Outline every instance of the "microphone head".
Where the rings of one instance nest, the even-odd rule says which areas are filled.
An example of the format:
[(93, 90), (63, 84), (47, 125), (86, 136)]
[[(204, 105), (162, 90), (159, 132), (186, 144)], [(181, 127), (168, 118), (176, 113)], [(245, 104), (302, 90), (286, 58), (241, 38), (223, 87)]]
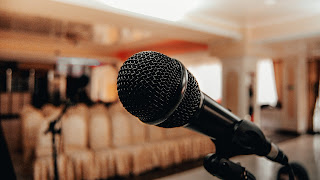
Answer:
[(117, 82), (117, 87), (119, 98), (125, 109), (145, 123), (154, 124), (161, 127), (178, 127), (187, 124), (199, 108), (201, 98), (201, 94), (198, 85), (196, 81), (189, 71), (187, 71), (188, 76), (187, 83), (187, 88), (182, 95), (183, 78), (186, 70), (182, 64), (177, 60), (160, 53), (151, 51), (145, 51), (132, 55), (122, 66), (119, 72)]

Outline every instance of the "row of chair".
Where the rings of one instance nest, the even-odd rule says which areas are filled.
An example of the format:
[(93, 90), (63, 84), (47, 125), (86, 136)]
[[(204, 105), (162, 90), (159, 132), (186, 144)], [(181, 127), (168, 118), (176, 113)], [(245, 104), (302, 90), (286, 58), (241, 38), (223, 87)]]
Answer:
[[(122, 108), (121, 104), (117, 103), (108, 108), (100, 104), (91, 107), (81, 104), (69, 108), (56, 127), (62, 127), (62, 132), (61, 136), (57, 136), (58, 161), (59, 179), (106, 179), (110, 177), (136, 175), (157, 168), (166, 168), (172, 165), (186, 161), (202, 157), (209, 153), (214, 151), (214, 146), (208, 137), (199, 135), (184, 128), (165, 129), (143, 124), (139, 120), (128, 113)], [(23, 136), (23, 143), (24, 157), (26, 162), (31, 160), (33, 152), (35, 152), (34, 171), (34, 179), (53, 179), (53, 168), (51, 134), (45, 134), (50, 122), (58, 117), (61, 112), (61, 107), (55, 107), (51, 105), (46, 105), (40, 110), (34, 108), (29, 106), (25, 107), (21, 113)]]

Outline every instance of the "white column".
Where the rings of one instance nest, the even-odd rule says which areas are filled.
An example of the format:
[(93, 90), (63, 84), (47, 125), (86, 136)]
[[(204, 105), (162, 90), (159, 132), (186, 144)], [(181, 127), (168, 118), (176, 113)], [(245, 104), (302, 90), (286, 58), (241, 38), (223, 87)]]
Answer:
[(259, 127), (260, 123), (260, 107), (257, 105), (256, 100), (257, 89), (256, 86), (256, 64), (259, 59), (263, 58), (272, 57), (272, 51), (267, 47), (260, 44), (254, 44), (250, 43), (250, 31), (245, 31), (245, 36), (243, 40), (239, 41), (232, 41), (222, 42), (215, 44), (210, 45), (210, 52), (212, 56), (218, 57), (221, 61), (222, 65), (223, 77), (222, 105), (226, 107), (226, 108), (230, 108), (232, 112), (238, 116), (243, 119), (249, 112), (249, 105), (250, 101), (249, 96), (249, 87), (251, 74), (254, 74), (253, 91), (253, 95), (254, 121)]
[[(256, 73), (256, 65), (257, 59), (252, 57), (247, 57), (243, 57), (235, 58), (222, 59), (223, 77), (222, 103), (225, 107), (230, 109), (231, 111), (242, 119), (249, 114), (249, 87), (250, 83), (251, 73)], [(256, 91), (255, 82), (253, 82), (254, 95), (253, 97), (254, 101), (253, 106), (255, 106), (255, 97)], [(257, 121), (258, 125), (259, 123), (258, 119)]]
[(308, 92), (308, 86), (307, 79), (308, 81), (307, 70), (307, 58), (308, 57), (303, 54), (302, 54), (298, 56), (297, 69), (297, 118), (297, 125), (298, 125), (297, 129), (298, 133), (306, 133), (306, 132), (308, 128)]

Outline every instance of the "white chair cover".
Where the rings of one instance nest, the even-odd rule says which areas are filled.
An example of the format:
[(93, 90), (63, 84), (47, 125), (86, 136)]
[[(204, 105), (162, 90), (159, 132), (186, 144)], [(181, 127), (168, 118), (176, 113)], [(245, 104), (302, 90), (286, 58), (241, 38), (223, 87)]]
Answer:
[(33, 153), (35, 149), (37, 138), (40, 126), (44, 120), (44, 116), (41, 112), (30, 105), (25, 105), (27, 106), (24, 106), (21, 112), (21, 116), (22, 130), (22, 139), (23, 157), (25, 162), (28, 162), (32, 157)]
[[(52, 157), (48, 157), (50, 156), (46, 157), (37, 158), (34, 164), (34, 180), (53, 180), (54, 178), (54, 168), (53, 161)], [(71, 161), (69, 161), (67, 157), (63, 155), (59, 155), (57, 159), (57, 160), (59, 179), (64, 180), (70, 180), (74, 179), (73, 167)]]
[(112, 144), (112, 136), (111, 121), (110, 117), (108, 113), (108, 110), (104, 105), (100, 104), (101, 105), (96, 105), (90, 108), (89, 129), (89, 145), (90, 149), (94, 150), (94, 151), (106, 149), (110, 148)]
[(95, 169), (94, 164), (94, 156), (93, 152), (88, 149), (88, 121), (89, 115), (88, 108), (85, 104), (81, 104), (71, 107), (67, 110), (66, 115), (62, 119), (62, 135), (64, 148), (64, 152), (67, 156), (72, 162), (74, 169), (75, 179), (95, 179), (96, 175), (94, 169)]

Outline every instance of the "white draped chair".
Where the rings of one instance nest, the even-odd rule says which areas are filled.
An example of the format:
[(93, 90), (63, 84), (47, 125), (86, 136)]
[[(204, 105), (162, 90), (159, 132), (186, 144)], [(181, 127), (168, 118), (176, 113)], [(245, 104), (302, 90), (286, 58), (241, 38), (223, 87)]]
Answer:
[[(131, 174), (137, 175), (155, 168), (165, 168), (186, 161), (197, 159), (215, 151), (215, 147), (209, 138), (198, 134), (184, 128), (178, 128), (168, 129), (147, 125), (141, 122), (135, 117), (131, 115), (124, 109), (120, 103), (117, 103), (108, 108), (101, 104), (89, 108), (82, 104), (69, 108), (61, 122), (62, 132), (63, 149), (58, 157), (58, 162), (59, 174), (61, 179), (105, 179), (116, 176), (127, 176)], [(51, 154), (51, 135), (42, 133), (47, 129), (49, 122), (57, 117), (62, 108), (55, 108), (48, 106), (43, 109), (43, 114), (46, 115), (39, 131), (36, 150), (37, 158), (34, 167), (35, 179), (53, 179), (53, 164)]]
[(91, 107), (89, 111), (89, 123), (88, 121), (89, 129), (89, 148), (95, 151), (104, 150), (110, 148), (112, 144), (112, 133), (111, 120), (109, 116), (108, 110), (104, 105), (100, 104)]
[(136, 175), (146, 171), (154, 168), (155, 166), (154, 159), (155, 161), (155, 152), (152, 147), (147, 141), (147, 129), (146, 124), (140, 123), (138, 119), (131, 115), (124, 109), (120, 103), (117, 103), (110, 107), (109, 111), (111, 119), (112, 131), (112, 145), (113, 149), (111, 153), (113, 154), (112, 163), (113, 161), (116, 169), (115, 174), (121, 176), (127, 176), (132, 173)]
[[(34, 165), (34, 180), (53, 180), (54, 178), (54, 171), (53, 160), (51, 156), (44, 156), (46, 157), (36, 158)], [(68, 160), (68, 159), (65, 155), (61, 154), (60, 154), (57, 159), (57, 163), (59, 179), (62, 180), (71, 180), (75, 179), (74, 176), (74, 171), (73, 167), (72, 162)]]
[(32, 158), (35, 148), (38, 134), (40, 126), (41, 126), (42, 122), (44, 122), (44, 117), (41, 111), (37, 109), (30, 105), (27, 105), (23, 107), (23, 108), (20, 115), (22, 126), (22, 138), (23, 158), (25, 163), (29, 162)]
[(158, 158), (157, 158), (155, 153), (154, 146), (148, 142), (148, 131), (149, 125), (147, 125), (143, 123), (137, 118), (128, 113), (129, 112), (123, 111), (124, 115), (126, 115), (131, 127), (131, 140), (132, 144), (129, 148), (129, 153), (131, 154), (132, 160), (132, 174), (137, 175), (152, 169), (158, 166)]
[(116, 103), (109, 108), (109, 112), (111, 120), (112, 132), (112, 144), (114, 156), (115, 157), (116, 175), (124, 176), (128, 176), (132, 171), (132, 152), (131, 154), (130, 150), (132, 147), (132, 128), (129, 117), (128, 116), (120, 103)]
[[(37, 138), (35, 151), (36, 153), (36, 157), (39, 158), (45, 156), (53, 155), (52, 154), (52, 135), (50, 132), (45, 134), (49, 127), (50, 122), (51, 122), (57, 119), (61, 113), (62, 109), (61, 107), (56, 107), (50, 104), (46, 105), (42, 107), (42, 112), (44, 116), (44, 120), (41, 124), (38, 133)], [(61, 142), (60, 135), (57, 134), (55, 137), (56, 142), (56, 146), (59, 154), (61, 151)], [(55, 127), (58, 128), (56, 129), (61, 128), (61, 121), (59, 121), (56, 125)]]
[[(62, 109), (61, 107), (56, 107), (52, 105), (48, 104), (42, 107), (42, 111), (44, 115), (44, 120), (40, 126), (36, 143), (36, 159), (34, 165), (34, 180), (50, 180), (54, 179), (54, 168), (52, 156), (52, 133), (45, 133), (49, 126), (50, 122), (56, 120), (60, 116)], [(74, 179), (74, 172), (72, 162), (63, 154), (61, 144), (61, 138), (58, 134), (55, 136), (57, 152), (58, 154), (57, 159), (59, 179), (64, 180)], [(61, 127), (61, 119), (55, 126), (57, 129)]]
[(88, 120), (89, 116), (88, 107), (83, 104), (79, 104), (68, 109), (65, 115), (62, 119), (62, 128), (63, 148), (64, 152), (71, 161), (73, 166), (75, 175), (75, 179), (95, 179), (94, 164), (94, 156), (93, 152), (89, 150), (88, 145)]
[(95, 174), (97, 178), (104, 179), (110, 177), (115, 176), (116, 172), (115, 163), (115, 154), (112, 148), (111, 149), (112, 143), (112, 126), (110, 117), (108, 113), (108, 109), (104, 105), (100, 104), (94, 106), (90, 108), (89, 113), (89, 123), (88, 121), (89, 129), (89, 147), (94, 153)]

